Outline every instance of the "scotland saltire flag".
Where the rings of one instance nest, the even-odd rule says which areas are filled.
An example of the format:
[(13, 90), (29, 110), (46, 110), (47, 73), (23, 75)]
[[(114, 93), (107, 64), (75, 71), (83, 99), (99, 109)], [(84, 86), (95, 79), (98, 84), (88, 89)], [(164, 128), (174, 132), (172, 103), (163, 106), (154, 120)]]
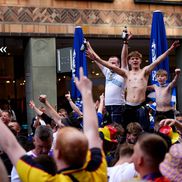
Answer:
[[(168, 48), (167, 40), (166, 36), (165, 25), (163, 20), (163, 16), (162, 12), (157, 10), (153, 12), (153, 16), (152, 23), (150, 41), (150, 64), (156, 60), (157, 58), (158, 57), (165, 52)], [(166, 59), (159, 65), (153, 70), (150, 78), (151, 80), (151, 84), (155, 84), (157, 83), (156, 78), (156, 71), (160, 69), (163, 69), (167, 71), (168, 75), (168, 83), (170, 78), (169, 71), (169, 59), (167, 56)], [(172, 105), (173, 107), (176, 103), (176, 89), (174, 88), (172, 92), (171, 106)], [(151, 93), (147, 96), (150, 98), (155, 99), (155, 94), (153, 93)]]
[(174, 106), (175, 110), (176, 108), (176, 89), (175, 86), (172, 90), (172, 95), (171, 102), (171, 106)]
[(73, 53), (72, 70), (72, 86), (71, 95), (74, 100), (76, 100), (76, 104), (79, 108), (82, 107), (81, 99), (81, 95), (74, 82), (74, 78), (77, 77), (79, 78), (79, 68), (82, 67), (83, 67), (85, 77), (86, 76), (88, 76), (87, 65), (85, 50), (84, 48), (83, 50), (84, 41), (84, 37), (82, 29), (80, 26), (78, 26), (75, 28), (74, 37)]

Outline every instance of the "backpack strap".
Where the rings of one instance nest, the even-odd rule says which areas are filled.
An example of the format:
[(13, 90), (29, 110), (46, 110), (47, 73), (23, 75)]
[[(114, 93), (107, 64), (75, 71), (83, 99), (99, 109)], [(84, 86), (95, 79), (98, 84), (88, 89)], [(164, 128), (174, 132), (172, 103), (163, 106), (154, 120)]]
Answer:
[(67, 174), (67, 176), (69, 176), (73, 182), (80, 182), (71, 174)]

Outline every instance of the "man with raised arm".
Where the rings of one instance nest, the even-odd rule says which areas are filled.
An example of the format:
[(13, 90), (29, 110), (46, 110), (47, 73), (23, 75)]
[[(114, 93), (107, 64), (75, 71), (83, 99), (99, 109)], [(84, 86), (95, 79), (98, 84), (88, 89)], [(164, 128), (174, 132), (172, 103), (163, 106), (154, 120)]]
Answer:
[(126, 104), (125, 108), (124, 117), (125, 126), (124, 127), (130, 122), (139, 122), (142, 126), (144, 130), (148, 130), (149, 128), (149, 118), (147, 109), (145, 108), (146, 92), (149, 76), (152, 70), (166, 58), (169, 54), (171, 52), (177, 47), (180, 46), (179, 41), (175, 41), (167, 51), (157, 58), (154, 62), (149, 65), (143, 68), (139, 67), (141, 66), (142, 58), (142, 54), (137, 51), (135, 51), (131, 52), (128, 56), (128, 61), (129, 65), (131, 68), (130, 70), (122, 68), (120, 68), (114, 65), (109, 62), (102, 60), (94, 51), (90, 45), (88, 41), (87, 44), (87, 56), (91, 59), (108, 68), (114, 72), (122, 76), (126, 81), (126, 90), (127, 88), (126, 97)]
[[(109, 114), (111, 122), (117, 122), (118, 124), (122, 124), (123, 120), (123, 114), (125, 102), (125, 83), (124, 78), (116, 73), (115, 72), (115, 71), (109, 69), (105, 66), (101, 64), (96, 60), (94, 60), (99, 68), (102, 72), (105, 77), (105, 105), (106, 109)], [(109, 63), (116, 67), (126, 69), (128, 68), (127, 64), (128, 48), (128, 42), (129, 40), (132, 36), (132, 34), (130, 33), (125, 41), (123, 41), (123, 45), (121, 53), (121, 62), (119, 58), (115, 56), (111, 56), (108, 60), (108, 64)]]
[(14, 166), (15, 165), (18, 173), (22, 181), (26, 182), (27, 181), (57, 181), (71, 182), (74, 181), (83, 181), (87, 182), (98, 181), (107, 182), (107, 173), (106, 162), (104, 154), (102, 150), (102, 145), (101, 140), (99, 136), (98, 129), (98, 123), (96, 113), (92, 96), (92, 83), (88, 78), (83, 75), (83, 70), (81, 67), (80, 72), (80, 81), (76, 77), (75, 82), (82, 95), (83, 105), (83, 122), (84, 120), (83, 129), (83, 133), (76, 129), (71, 127), (64, 127), (58, 131), (57, 138), (54, 150), (54, 157), (57, 167), (58, 171), (56, 175), (52, 175), (46, 172), (45, 168), (31, 159), (31, 157), (26, 155), (25, 151), (18, 143), (13, 135), (10, 131), (4, 124), (5, 123), (0, 122), (0, 145), (2, 148), (8, 155)]

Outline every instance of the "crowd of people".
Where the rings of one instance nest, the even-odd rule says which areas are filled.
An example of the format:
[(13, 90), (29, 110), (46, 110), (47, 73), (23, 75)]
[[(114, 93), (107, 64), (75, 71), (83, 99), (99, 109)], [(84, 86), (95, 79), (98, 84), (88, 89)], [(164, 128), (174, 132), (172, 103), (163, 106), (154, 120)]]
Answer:
[[(142, 54), (137, 51), (134, 51), (128, 54), (128, 43), (132, 36), (131, 32), (123, 42), (123, 47), (121, 53), (121, 60), (115, 56), (110, 57), (108, 61), (101, 59), (92, 48), (88, 41), (86, 53), (89, 59), (94, 61), (101, 70), (105, 77), (105, 93), (101, 94), (98, 100), (94, 102), (92, 94), (92, 83), (90, 79), (84, 76), (82, 67), (80, 70), (80, 78), (75, 78), (75, 83), (81, 94), (83, 104), (82, 108), (78, 107), (72, 99), (69, 91), (65, 96), (72, 109), (71, 113), (67, 113), (67, 108), (62, 108), (57, 110), (50, 104), (46, 95), (40, 95), (39, 100), (42, 107), (37, 107), (32, 99), (29, 104), (30, 108), (34, 110), (35, 116), (32, 120), (32, 129), (33, 137), (31, 138), (21, 135), (21, 127), (9, 110), (2, 110), (0, 120), (0, 145), (1, 149), (0, 174), (0, 181), (24, 182), (29, 181), (52, 181), (77, 182), (106, 181), (113, 182), (136, 181), (175, 182), (182, 182), (182, 146), (181, 142), (182, 126), (182, 114), (175, 112), (174, 108), (170, 105), (171, 97), (171, 91), (180, 75), (180, 69), (175, 69), (175, 77), (170, 83), (166, 83), (168, 74), (165, 70), (159, 70), (156, 75), (158, 85), (148, 85), (148, 81), (151, 71), (167, 57), (176, 47), (180, 46), (179, 41), (175, 41), (167, 51), (157, 58), (154, 62), (143, 68), (140, 67), (142, 62)], [(154, 90), (156, 94), (156, 111), (150, 112), (149, 104), (146, 101), (146, 90)], [(152, 113), (153, 120), (149, 119)]]

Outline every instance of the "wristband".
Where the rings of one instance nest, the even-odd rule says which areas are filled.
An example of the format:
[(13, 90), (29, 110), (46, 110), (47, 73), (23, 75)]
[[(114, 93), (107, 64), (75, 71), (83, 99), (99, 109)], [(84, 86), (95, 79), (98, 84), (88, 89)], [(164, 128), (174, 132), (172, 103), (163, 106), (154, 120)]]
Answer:
[(128, 44), (128, 41), (124, 41), (123, 44)]

